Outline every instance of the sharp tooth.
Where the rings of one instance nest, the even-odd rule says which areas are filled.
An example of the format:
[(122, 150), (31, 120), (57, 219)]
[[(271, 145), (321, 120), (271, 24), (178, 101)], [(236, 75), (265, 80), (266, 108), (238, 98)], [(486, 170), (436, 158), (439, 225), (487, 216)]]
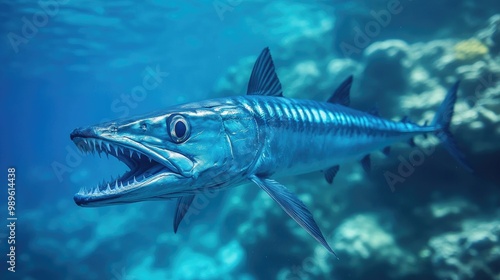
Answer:
[(137, 181), (134, 175), (133, 179), (134, 183), (137, 183)]
[(148, 157), (150, 164), (152, 162), (152, 158)]
[(132, 158), (133, 156), (133, 151), (131, 150), (129, 150), (129, 155), (130, 153), (129, 157)]
[(138, 158), (141, 159), (141, 153), (137, 152)]
[(87, 146), (88, 144), (87, 139), (84, 138), (83, 141)]
[(116, 146), (112, 146), (116, 155), (118, 155), (118, 151)]
[(124, 150), (123, 147), (120, 146), (119, 148), (122, 154), (124, 154)]
[(141, 176), (143, 177), (142, 180), (145, 180), (145, 178), (146, 180), (145, 175)]
[(77, 145), (78, 150), (83, 153), (84, 151), (83, 146), (81, 142), (80, 141)]
[(110, 192), (111, 190), (109, 183), (106, 189), (107, 192)]
[(100, 149), (101, 143), (103, 141), (99, 140), (95, 140), (94, 144), (96, 148), (96, 149)]
[(105, 144), (107, 149), (107, 153), (109, 153), (111, 151), (110, 144), (106, 142)]
[(104, 152), (104, 149), (102, 145), (102, 141), (101, 140), (97, 146), (97, 149), (100, 155), (101, 152)]
[(118, 187), (118, 183), (119, 182), (115, 181), (115, 189), (119, 188)]
[(120, 182), (120, 188), (123, 188), (124, 187), (123, 182)]

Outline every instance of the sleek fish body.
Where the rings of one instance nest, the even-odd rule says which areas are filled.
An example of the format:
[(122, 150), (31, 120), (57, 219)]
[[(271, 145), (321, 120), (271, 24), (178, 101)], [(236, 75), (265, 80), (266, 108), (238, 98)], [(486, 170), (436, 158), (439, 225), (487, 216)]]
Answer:
[(452, 139), (449, 129), (458, 83), (451, 88), (431, 124), (422, 126), (406, 121), (396, 122), (348, 107), (352, 76), (346, 79), (327, 102), (320, 102), (285, 98), (268, 49), (266, 47), (258, 58), (252, 72), (246, 96), (222, 98), (180, 105), (159, 113), (123, 121), (112, 122), (72, 131), (71, 138), (82, 151), (103, 153), (114, 156), (125, 163), (131, 169), (115, 181), (101, 184), (90, 190), (83, 189), (73, 198), (79, 206), (93, 207), (150, 200), (179, 199), (174, 219), (175, 232), (197, 193), (207, 190), (216, 191), (251, 181), (267, 192), (287, 213), (328, 250), (333, 253), (308, 209), (296, 196), (270, 177), (289, 176), (323, 169), (327, 181), (331, 183), (343, 162), (360, 159), (366, 170), (370, 164), (369, 153), (382, 149), (387, 155), (390, 144), (413, 139), (415, 135), (432, 133), (439, 137), (453, 157), (459, 161), (466, 169), (470, 169)]

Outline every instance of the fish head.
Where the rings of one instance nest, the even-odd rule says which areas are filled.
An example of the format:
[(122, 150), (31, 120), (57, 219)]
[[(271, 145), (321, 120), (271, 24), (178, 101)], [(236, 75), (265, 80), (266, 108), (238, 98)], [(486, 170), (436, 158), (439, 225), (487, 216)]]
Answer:
[(180, 106), (163, 112), (142, 117), (119, 121), (114, 121), (84, 128), (75, 129), (70, 136), (72, 140), (82, 152), (111, 155), (127, 165), (130, 170), (113, 181), (101, 183), (90, 189), (84, 188), (73, 197), (77, 205), (91, 207), (137, 202), (148, 200), (171, 199), (195, 193), (207, 188), (218, 188), (230, 183), (240, 170), (229, 162), (233, 159), (233, 149), (222, 117), (216, 105), (206, 104)]

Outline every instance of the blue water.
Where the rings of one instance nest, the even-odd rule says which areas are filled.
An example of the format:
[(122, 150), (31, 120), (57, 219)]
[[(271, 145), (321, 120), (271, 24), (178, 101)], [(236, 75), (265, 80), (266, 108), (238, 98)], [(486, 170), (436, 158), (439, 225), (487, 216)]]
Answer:
[[(1, 35), (0, 106), (1, 110), (0, 179), (5, 190), (0, 192), (0, 219), (8, 225), (7, 196), (8, 168), (15, 168), (15, 216), (15, 272), (8, 271), (9, 231), (0, 229), (0, 279), (364, 279), (448, 279), (446, 274), (433, 274), (440, 264), (424, 254), (432, 254), (432, 237), (457, 231), (460, 226), (428, 231), (424, 240), (419, 240), (420, 230), (433, 225), (416, 223), (412, 207), (432, 209), (435, 202), (465, 199), (464, 207), (482, 217), (495, 216), (498, 195), (478, 207), (482, 198), (498, 191), (498, 177), (493, 171), (473, 177), (457, 167), (443, 150), (432, 156), (410, 181), (393, 194), (387, 188), (380, 165), (372, 175), (365, 175), (357, 163), (347, 164), (336, 180), (340, 186), (327, 186), (321, 174), (313, 174), (281, 181), (298, 192), (315, 216), (334, 250), (339, 223), (358, 220), (356, 214), (382, 216), (381, 227), (391, 233), (379, 243), (394, 239), (393, 251), (375, 256), (368, 254), (360, 261), (344, 251), (339, 262), (323, 250), (254, 185), (248, 185), (218, 194), (188, 222), (182, 224), (177, 235), (172, 232), (174, 201), (151, 202), (100, 208), (79, 208), (71, 198), (83, 186), (92, 186), (103, 178), (122, 173), (126, 166), (113, 159), (106, 160), (80, 154), (68, 136), (73, 129), (113, 119), (139, 115), (177, 104), (230, 94), (244, 94), (251, 63), (262, 49), (268, 45), (275, 54), (278, 75), (282, 75), (286, 95), (304, 82), (315, 86), (294, 97), (324, 100), (334, 89), (321, 81), (343, 79), (328, 72), (323, 57), (349, 59), (364, 66), (363, 45), (358, 53), (344, 56), (339, 42), (355, 37), (352, 27), (374, 20), (369, 12), (387, 8), (390, 2), (294, 1), (72, 1), (4, 1), (0, 3)], [(446, 10), (446, 3), (435, 8), (445, 12), (433, 14), (409, 1), (401, 1), (403, 11), (369, 40), (370, 44), (389, 39), (400, 39), (410, 43), (427, 42), (442, 38), (465, 39), (474, 35), (500, 7), (493, 5), (475, 6), (474, 20), (466, 24)], [(386, 104), (382, 92), (372, 89), (363, 100), (357, 93), (353, 102), (364, 109), (376, 101), (395, 117), (408, 113)], [(391, 274), (391, 258), (402, 259), (408, 255), (415, 259), (415, 267), (402, 274)], [(494, 162), (497, 146), (489, 156), (474, 150), (469, 142), (466, 154), (477, 167), (483, 161)], [(386, 75), (382, 84), (390, 90), (400, 83), (397, 76)], [(145, 91), (143, 81), (154, 72), (158, 73), (155, 87)], [(470, 186), (487, 185), (485, 192), (470, 200)], [(395, 170), (399, 163), (395, 157), (384, 164), (384, 169)], [(336, 73), (351, 71), (364, 72), (346, 63)], [(220, 85), (223, 77), (234, 77), (229, 84), (235, 87), (228, 89)], [(395, 149), (404, 156), (411, 152), (403, 145)], [(307, 66), (311, 60), (322, 66), (317, 70)], [(467, 5), (461, 2), (460, 11), (467, 15)], [(458, 183), (456, 198), (448, 195)], [(387, 252), (381, 247), (368, 252)], [(413, 92), (405, 87), (401, 95)], [(425, 112), (416, 108), (417, 117)], [(461, 143), (471, 138), (459, 137)], [(495, 267), (493, 260), (486, 266)]]

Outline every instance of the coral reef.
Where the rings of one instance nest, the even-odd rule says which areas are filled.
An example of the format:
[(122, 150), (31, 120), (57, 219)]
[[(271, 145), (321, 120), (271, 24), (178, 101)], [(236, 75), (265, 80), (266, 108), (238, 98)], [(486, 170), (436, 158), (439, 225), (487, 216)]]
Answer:
[[(337, 273), (344, 276), (348, 276), (360, 279), (368, 278), (374, 273), (379, 275), (384, 274), (391, 279), (401, 279), (412, 275), (418, 272), (419, 268), (419, 264), (416, 257), (410, 251), (404, 251), (395, 239), (395, 233), (389, 229), (395, 225), (388, 225), (384, 226), (380, 221), (384, 221), (383, 215), (377, 214), (358, 214), (345, 220), (336, 230), (332, 241), (341, 256), (345, 256), (344, 261), (339, 261), (336, 267)], [(353, 271), (352, 267), (362, 267), (362, 270)]]
[(456, 58), (459, 60), (471, 60), (471, 61), (479, 59), (485, 55), (489, 53), (488, 47), (483, 43), (477, 39), (470, 39), (461, 41), (456, 44), (454, 48)]
[(478, 33), (478, 37), (480, 40), (484, 40), (489, 48), (492, 54), (498, 55), (500, 51), (500, 15), (493, 15), (489, 20), (489, 22), (488, 27)]
[(492, 220), (476, 220), (463, 220), (460, 231), (454, 232), (450, 232), (433, 237), (429, 240), (430, 256), (436, 275), (439, 279), (500, 279), (500, 248), (499, 244), (500, 234), (500, 225), (496, 219)]

